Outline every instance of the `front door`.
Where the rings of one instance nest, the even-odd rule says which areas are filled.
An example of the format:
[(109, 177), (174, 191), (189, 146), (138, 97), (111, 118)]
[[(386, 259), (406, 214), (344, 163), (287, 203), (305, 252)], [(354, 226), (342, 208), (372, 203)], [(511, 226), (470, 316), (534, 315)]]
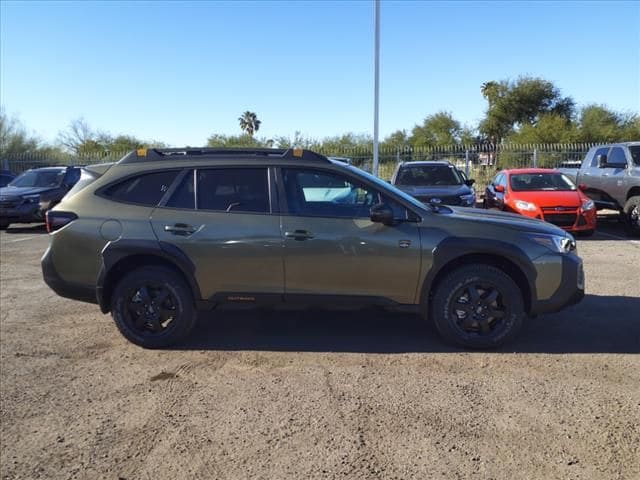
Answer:
[[(407, 221), (408, 211), (396, 202), (385, 198), (380, 192), (355, 178), (328, 170), (308, 168), (281, 168), (280, 175), (284, 200), (282, 226), (285, 256), (285, 298), (292, 300), (298, 295), (314, 295), (336, 297), (358, 297), (363, 301), (393, 301), (405, 304), (414, 304), (421, 260), (420, 233), (416, 223)], [(392, 227), (370, 221), (369, 212), (371, 207), (381, 201), (388, 203), (401, 221)]]
[(225, 167), (221, 168), (207, 168), (188, 171), (166, 203), (152, 211), (151, 220), (154, 231), (159, 240), (178, 246), (196, 266), (195, 275), (204, 299), (216, 298), (222, 300), (243, 299), (252, 300), (254, 294), (282, 294), (284, 290), (284, 281), (282, 241), (278, 214), (272, 213), (269, 174), (268, 168)]

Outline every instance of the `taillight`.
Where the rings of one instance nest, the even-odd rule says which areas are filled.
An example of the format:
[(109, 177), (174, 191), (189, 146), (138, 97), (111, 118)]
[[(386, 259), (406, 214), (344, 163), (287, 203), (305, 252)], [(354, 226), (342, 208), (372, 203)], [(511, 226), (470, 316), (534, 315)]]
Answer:
[(46, 223), (47, 231), (51, 233), (63, 227), (78, 218), (76, 214), (69, 212), (50, 210), (46, 212)]

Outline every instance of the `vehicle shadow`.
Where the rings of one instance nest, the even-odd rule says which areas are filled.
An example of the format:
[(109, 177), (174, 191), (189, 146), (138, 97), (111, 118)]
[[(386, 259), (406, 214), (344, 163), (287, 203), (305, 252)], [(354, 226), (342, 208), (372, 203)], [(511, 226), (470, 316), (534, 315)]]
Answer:
[(47, 233), (46, 226), (43, 222), (42, 224), (26, 224), (10, 225), (10, 227), (3, 231), (7, 234), (18, 234), (41, 233)]
[[(200, 322), (187, 342), (174, 348), (192, 350), (229, 350), (319, 352), (384, 353), (455, 352), (465, 350), (448, 345), (440, 338), (431, 322), (426, 322), (416, 315), (370, 311), (336, 312), (314, 310), (296, 311), (281, 311), (216, 310), (201, 315)], [(560, 313), (528, 320), (516, 341), (498, 350), (498, 352), (549, 353), (640, 353), (640, 298), (616, 296), (587, 295), (581, 303)]]

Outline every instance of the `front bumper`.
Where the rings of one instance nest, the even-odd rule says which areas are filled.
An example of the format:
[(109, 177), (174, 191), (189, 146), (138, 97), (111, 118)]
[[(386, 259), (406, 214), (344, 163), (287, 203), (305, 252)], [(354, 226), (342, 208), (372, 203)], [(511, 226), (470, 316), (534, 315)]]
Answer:
[(51, 248), (50, 246), (41, 259), (41, 265), (43, 274), (43, 278), (46, 284), (55, 292), (62, 297), (81, 301), (96, 304), (97, 300), (95, 287), (87, 285), (81, 285), (73, 282), (69, 282), (62, 279), (55, 268), (52, 257)]
[(581, 258), (575, 255), (570, 254), (562, 256), (562, 277), (560, 285), (554, 294), (550, 298), (543, 300), (537, 300), (532, 302), (531, 311), (530, 313), (535, 315), (540, 314), (557, 312), (569, 306), (577, 304), (584, 298), (585, 284), (585, 279), (583, 265)]
[(0, 208), (0, 218), (8, 221), (11, 223), (23, 223), (40, 222), (44, 221), (44, 212), (40, 207), (40, 203), (23, 203), (11, 208)]

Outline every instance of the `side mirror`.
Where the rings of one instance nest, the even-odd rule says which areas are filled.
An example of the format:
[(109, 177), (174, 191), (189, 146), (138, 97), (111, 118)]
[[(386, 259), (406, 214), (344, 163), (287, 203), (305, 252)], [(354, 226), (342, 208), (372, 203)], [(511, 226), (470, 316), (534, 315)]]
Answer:
[(370, 212), (370, 218), (372, 222), (377, 223), (381, 223), (385, 225), (392, 225), (395, 223), (394, 219), (394, 215), (392, 209), (382, 202), (371, 207)]
[(578, 189), (582, 191), (586, 191), (587, 189), (587, 185), (583, 183), (582, 183), (578, 185)]
[(503, 185), (495, 185), (494, 188), (495, 191), (501, 193), (502, 193), (506, 190), (505, 189)]
[(607, 155), (605, 154), (601, 154), (597, 156), (597, 163), (599, 168), (606, 168), (607, 166)]
[(465, 185), (469, 186), (470, 187), (475, 183), (475, 179), (468, 179), (464, 181)]

